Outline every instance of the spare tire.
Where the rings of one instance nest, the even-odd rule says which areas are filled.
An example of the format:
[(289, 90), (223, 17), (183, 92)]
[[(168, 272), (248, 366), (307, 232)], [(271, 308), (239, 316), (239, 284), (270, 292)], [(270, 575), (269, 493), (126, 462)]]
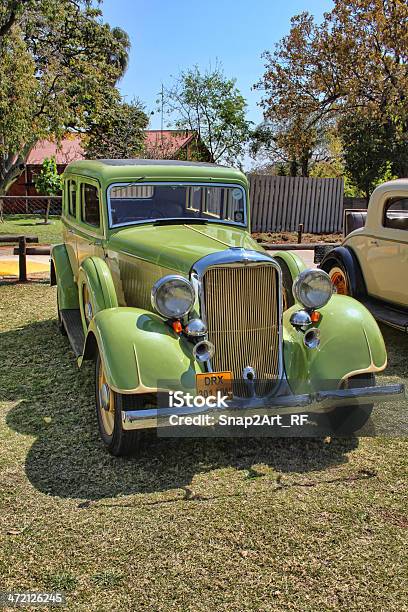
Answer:
[(345, 215), (344, 224), (344, 235), (346, 236), (353, 231), (362, 227), (364, 227), (367, 215), (367, 211), (347, 211)]

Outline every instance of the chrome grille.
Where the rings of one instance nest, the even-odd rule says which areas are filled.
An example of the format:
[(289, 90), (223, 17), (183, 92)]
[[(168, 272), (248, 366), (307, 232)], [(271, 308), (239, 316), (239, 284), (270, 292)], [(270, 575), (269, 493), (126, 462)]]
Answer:
[(243, 369), (248, 366), (254, 368), (258, 381), (256, 391), (257, 395), (264, 395), (279, 375), (279, 276), (274, 266), (269, 264), (255, 265), (212, 267), (205, 272), (203, 279), (204, 287), (204, 297), (209, 340), (215, 345), (215, 353), (212, 362), (212, 370), (217, 371), (232, 371), (235, 379), (242, 379)]

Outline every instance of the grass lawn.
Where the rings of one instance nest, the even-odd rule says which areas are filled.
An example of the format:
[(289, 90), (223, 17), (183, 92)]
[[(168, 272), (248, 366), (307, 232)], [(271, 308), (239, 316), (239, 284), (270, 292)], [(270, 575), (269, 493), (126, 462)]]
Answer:
[(49, 225), (43, 225), (44, 217), (40, 215), (34, 215), (30, 216), (22, 215), (8, 215), (4, 217), (4, 222), (0, 224), (0, 234), (28, 235), (37, 236), (41, 244), (55, 244), (62, 241), (62, 226), (59, 217), (50, 216)]
[[(97, 611), (160, 610), (206, 611), (282, 610), (407, 611), (408, 522), (407, 441), (402, 438), (211, 440), (154, 440), (141, 458), (114, 459), (105, 452), (98, 440), (94, 410), (92, 365), (78, 371), (66, 338), (58, 334), (55, 317), (55, 289), (42, 284), (0, 286), (1, 349), (0, 354), (0, 590), (61, 590), (66, 592), (69, 610)], [(390, 350), (390, 374), (407, 376), (408, 339), (397, 332), (384, 330)]]

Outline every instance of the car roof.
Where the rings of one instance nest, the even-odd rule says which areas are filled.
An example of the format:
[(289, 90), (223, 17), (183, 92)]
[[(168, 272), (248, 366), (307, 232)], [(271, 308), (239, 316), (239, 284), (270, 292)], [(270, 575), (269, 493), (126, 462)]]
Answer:
[(72, 174), (83, 175), (102, 180), (106, 182), (141, 180), (200, 180), (225, 181), (236, 181), (247, 184), (247, 180), (244, 174), (237, 169), (212, 163), (174, 160), (132, 159), (102, 159), (98, 160), (78, 160), (67, 165), (64, 175)]
[(401, 178), (385, 182), (376, 187), (373, 193), (378, 194), (385, 192), (404, 189), (408, 189), (408, 178)]

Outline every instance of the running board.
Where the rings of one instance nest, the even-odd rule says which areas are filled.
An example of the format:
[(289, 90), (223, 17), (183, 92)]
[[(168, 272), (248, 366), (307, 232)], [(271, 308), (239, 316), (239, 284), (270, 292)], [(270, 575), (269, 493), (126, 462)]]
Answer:
[(83, 355), (85, 338), (82, 325), (81, 317), (79, 309), (65, 309), (60, 311), (62, 321), (72, 348), (77, 358)]
[(360, 300), (364, 306), (369, 310), (376, 320), (382, 322), (407, 333), (408, 330), (408, 312), (401, 307), (400, 310), (398, 307), (374, 298), (368, 296)]

